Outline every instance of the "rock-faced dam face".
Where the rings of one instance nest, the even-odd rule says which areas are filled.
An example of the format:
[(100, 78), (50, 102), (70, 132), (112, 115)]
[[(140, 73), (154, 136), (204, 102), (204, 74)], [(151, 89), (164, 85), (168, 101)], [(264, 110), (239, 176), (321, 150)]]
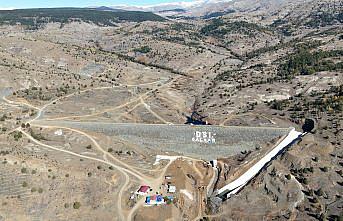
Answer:
[(103, 133), (110, 136), (112, 135), (128, 141), (140, 147), (155, 149), (161, 151), (207, 160), (211, 160), (235, 155), (243, 151), (253, 150), (262, 145), (272, 140), (288, 134), (290, 130), (289, 128), (255, 127), (237, 127), (207, 126), (176, 125), (132, 124), (110, 123), (88, 122), (62, 122), (64, 121), (54, 122), (44, 121), (44, 125), (52, 125), (66, 127)]

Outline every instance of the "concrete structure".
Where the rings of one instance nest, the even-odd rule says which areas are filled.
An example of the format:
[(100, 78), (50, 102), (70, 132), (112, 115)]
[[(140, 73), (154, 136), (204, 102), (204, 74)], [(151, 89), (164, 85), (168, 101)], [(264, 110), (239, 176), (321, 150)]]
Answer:
[[(215, 159), (236, 155), (244, 151), (256, 150), (256, 146), (262, 146), (268, 142), (278, 139), (289, 133), (290, 129), (286, 128), (262, 127), (235, 127), (213, 126), (170, 125), (148, 124), (134, 124), (87, 122), (53, 121), (45, 121), (41, 124), (46, 125), (62, 126), (83, 130), (93, 131), (116, 136), (122, 139), (127, 140), (141, 148), (151, 148), (170, 153), (168, 154), (178, 156), (182, 155), (204, 160), (209, 161)], [(201, 138), (209, 137), (211, 138), (204, 141), (204, 139), (192, 139), (197, 137), (201, 131)]]
[(176, 186), (170, 185), (168, 185), (168, 193), (175, 193), (176, 191)]

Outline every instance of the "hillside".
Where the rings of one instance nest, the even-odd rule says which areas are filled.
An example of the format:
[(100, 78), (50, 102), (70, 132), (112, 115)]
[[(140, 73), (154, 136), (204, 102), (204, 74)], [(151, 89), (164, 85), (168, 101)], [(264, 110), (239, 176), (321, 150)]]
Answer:
[[(127, 220), (214, 221), (235, 220), (240, 221), (281, 220), (342, 221), (343, 183), (343, 46), (342, 3), (336, 0), (199, 0), (194, 2), (206, 2), (203, 8), (193, 5), (191, 9), (154, 9), (171, 19), (164, 19), (152, 13), (118, 10), (105, 6), (84, 9), (74, 8), (0, 11), (0, 220)], [(229, 197), (217, 191), (235, 181)], [(286, 138), (290, 130), (302, 135), (296, 140)], [(264, 158), (273, 152), (273, 159), (266, 166)], [(153, 205), (162, 195), (165, 205)], [(245, 174), (255, 168), (247, 182)], [(139, 190), (148, 191), (145, 196), (135, 193)], [(260, 171), (261, 161), (266, 168)]]
[(128, 21), (134, 22), (153, 21), (164, 21), (165, 19), (161, 17), (150, 12), (124, 11), (107, 11), (100, 8), (99, 10), (82, 8), (42, 8), (38, 9), (20, 9), (16, 10), (0, 11), (0, 24), (8, 24), (13, 25), (19, 23), (25, 26), (30, 29), (36, 29), (47, 23), (52, 22), (58, 22), (62, 24), (68, 23), (74, 21), (81, 21), (89, 23), (93, 23), (97, 25), (104, 26), (115, 26), (115, 22)]

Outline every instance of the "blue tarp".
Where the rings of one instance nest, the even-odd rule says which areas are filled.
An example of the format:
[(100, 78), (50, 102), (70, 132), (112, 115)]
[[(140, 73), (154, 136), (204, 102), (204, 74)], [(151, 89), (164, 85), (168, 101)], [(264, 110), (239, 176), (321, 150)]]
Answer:
[(158, 195), (156, 201), (157, 202), (162, 202), (163, 201), (163, 197), (160, 195)]

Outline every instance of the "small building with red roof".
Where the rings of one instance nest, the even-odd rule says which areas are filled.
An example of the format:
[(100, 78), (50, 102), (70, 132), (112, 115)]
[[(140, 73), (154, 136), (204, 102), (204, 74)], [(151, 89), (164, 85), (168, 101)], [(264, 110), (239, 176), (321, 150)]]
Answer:
[(142, 185), (136, 193), (139, 195), (147, 195), (148, 191), (149, 193), (150, 187), (149, 186), (143, 185), (143, 187)]

